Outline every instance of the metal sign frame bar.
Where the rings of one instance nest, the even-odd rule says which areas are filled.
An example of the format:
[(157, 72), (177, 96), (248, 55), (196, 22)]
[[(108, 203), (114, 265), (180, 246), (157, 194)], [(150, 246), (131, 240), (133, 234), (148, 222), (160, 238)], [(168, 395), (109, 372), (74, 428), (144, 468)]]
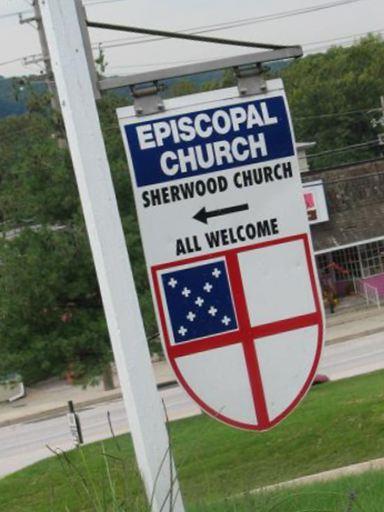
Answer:
[(123, 87), (169, 79), (212, 71), (255, 64), (259, 64), (276, 61), (299, 58), (304, 54), (301, 46), (288, 47), (288, 48), (258, 52), (249, 53), (236, 56), (206, 61), (187, 65), (183, 65), (123, 76), (101, 79), (99, 82), (99, 87), (101, 91), (116, 89)]

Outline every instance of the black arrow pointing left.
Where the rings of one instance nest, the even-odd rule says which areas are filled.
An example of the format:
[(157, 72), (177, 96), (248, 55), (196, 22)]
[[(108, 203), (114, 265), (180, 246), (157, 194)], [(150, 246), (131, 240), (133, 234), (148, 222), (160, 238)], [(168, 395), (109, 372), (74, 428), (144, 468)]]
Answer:
[(211, 218), (230, 214), (242, 211), (249, 210), (249, 204), (241, 204), (243, 205), (238, 205), (219, 209), (210, 211), (207, 211), (205, 207), (198, 211), (193, 217), (196, 220), (205, 224), (208, 224), (208, 219)]

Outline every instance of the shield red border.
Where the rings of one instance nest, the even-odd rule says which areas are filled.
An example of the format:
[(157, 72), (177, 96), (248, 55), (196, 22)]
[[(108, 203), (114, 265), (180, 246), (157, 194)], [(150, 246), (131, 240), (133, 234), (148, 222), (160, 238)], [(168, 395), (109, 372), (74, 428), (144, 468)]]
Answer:
[[(307, 233), (292, 236), (201, 256), (193, 257), (164, 264), (153, 266), (151, 270), (152, 281), (155, 299), (161, 326), (163, 344), (169, 361), (179, 382), (193, 400), (206, 412), (213, 417), (231, 426), (247, 430), (262, 431), (270, 429), (284, 419), (295, 408), (305, 395), (314, 379), (316, 370), (318, 366), (322, 348), (324, 327), (322, 309), (311, 254), (310, 246)], [(233, 292), (236, 296), (236, 311), (239, 324), (239, 328), (235, 331), (179, 345), (172, 345), (170, 339), (160, 288), (160, 271), (167, 270), (184, 265), (209, 260), (224, 256), (228, 263), (232, 262), (231, 283)], [(280, 244), (288, 243), (294, 241), (300, 241), (304, 244), (307, 266), (315, 307), (315, 311), (311, 313), (257, 326), (250, 325), (237, 255), (242, 252)], [(258, 423), (252, 424), (234, 420), (213, 409), (202, 400), (191, 388), (178, 367), (176, 358), (230, 345), (235, 343), (241, 343), (243, 347)], [(296, 397), (286, 409), (271, 421), (268, 416), (258, 359), (253, 343), (255, 338), (268, 336), (283, 332), (287, 332), (309, 326), (317, 326), (318, 330), (316, 351), (312, 367), (305, 382)], [(239, 342), (239, 330), (244, 341)]]

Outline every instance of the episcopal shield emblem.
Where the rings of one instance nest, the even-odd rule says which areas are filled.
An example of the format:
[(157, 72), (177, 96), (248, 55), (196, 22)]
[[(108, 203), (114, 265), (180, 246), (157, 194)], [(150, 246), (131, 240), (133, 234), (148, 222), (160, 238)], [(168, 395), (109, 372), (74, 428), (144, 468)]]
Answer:
[[(166, 349), (169, 360), (180, 382), (189, 394), (207, 413), (224, 422), (236, 427), (252, 430), (265, 430), (275, 425), (292, 411), (311, 385), (320, 358), (323, 325), (320, 304), (308, 242), (309, 237), (305, 234), (227, 251), (207, 257), (190, 259), (152, 268), (152, 276)], [(240, 396), (246, 399), (244, 408), (244, 401), (239, 401)]]

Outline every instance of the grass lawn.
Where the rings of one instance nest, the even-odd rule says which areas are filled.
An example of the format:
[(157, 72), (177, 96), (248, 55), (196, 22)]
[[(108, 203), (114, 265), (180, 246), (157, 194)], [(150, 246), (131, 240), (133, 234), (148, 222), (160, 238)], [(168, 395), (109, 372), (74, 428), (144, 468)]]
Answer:
[(384, 471), (370, 471), (356, 476), (342, 477), (333, 481), (293, 487), (277, 491), (265, 493), (259, 493), (238, 498), (207, 504), (197, 504), (191, 506), (189, 512), (298, 512), (302, 511), (313, 512), (384, 512)]
[[(384, 371), (314, 387), (299, 408), (280, 425), (269, 432), (261, 434), (240, 431), (232, 429), (204, 416), (171, 423), (172, 443), (185, 499), (189, 510), (195, 512), (227, 510), (241, 512), (248, 509), (234, 503), (214, 505), (210, 509), (207, 504), (254, 488), (337, 467), (384, 456)], [(86, 446), (82, 450), (69, 453), (69, 464), (56, 458), (40, 462), (0, 481), (0, 511), (15, 512), (67, 512), (115, 510), (144, 511), (141, 486), (133, 460), (133, 454), (129, 436), (120, 436), (117, 441), (111, 440)], [(323, 506), (309, 508), (304, 500), (303, 506), (290, 508), (272, 508), (273, 512), (326, 511), (350, 512), (347, 507), (331, 508)], [(111, 488), (108, 477), (108, 469), (114, 482), (116, 496), (130, 504), (125, 508), (107, 508), (103, 505), (111, 502)], [(359, 510), (370, 512), (383, 509), (368, 508)], [(256, 505), (251, 509), (263, 512)]]

